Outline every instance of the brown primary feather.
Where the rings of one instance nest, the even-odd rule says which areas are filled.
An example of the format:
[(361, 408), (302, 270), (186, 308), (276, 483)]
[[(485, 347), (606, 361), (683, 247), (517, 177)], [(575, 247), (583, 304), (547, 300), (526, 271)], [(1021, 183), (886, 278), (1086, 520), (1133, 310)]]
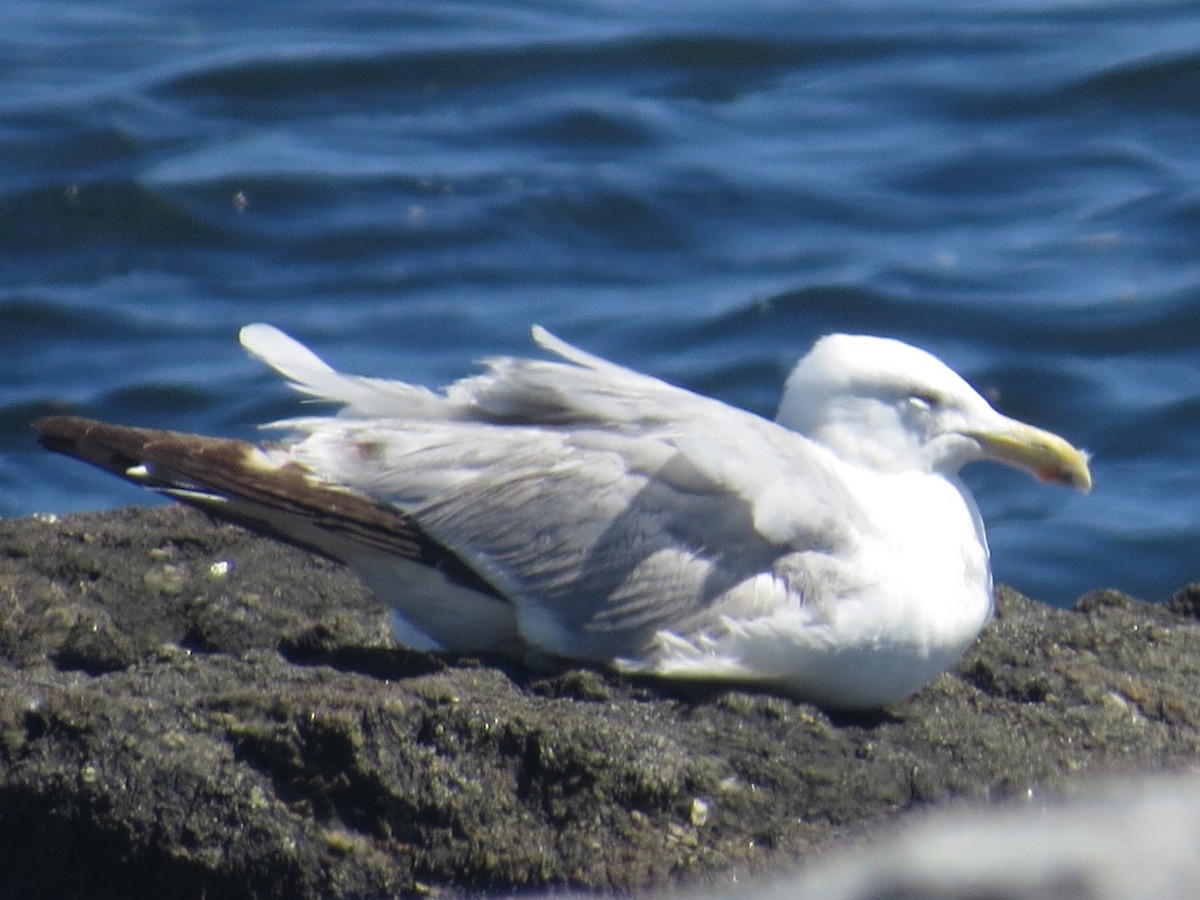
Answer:
[[(450, 550), (426, 534), (416, 522), (400, 510), (374, 502), (339, 487), (321, 482), (296, 463), (270, 464), (261, 450), (248, 442), (164, 430), (119, 426), (73, 415), (41, 418), (33, 423), (43, 447), (78, 459), (248, 528), (339, 559), (328, 547), (295, 537), (254, 510), (291, 517), (342, 540), (439, 569), (451, 581), (500, 599), (501, 594)], [(133, 473), (140, 466), (146, 466), (147, 474)], [(241, 502), (236, 504), (224, 503), (223, 498)]]

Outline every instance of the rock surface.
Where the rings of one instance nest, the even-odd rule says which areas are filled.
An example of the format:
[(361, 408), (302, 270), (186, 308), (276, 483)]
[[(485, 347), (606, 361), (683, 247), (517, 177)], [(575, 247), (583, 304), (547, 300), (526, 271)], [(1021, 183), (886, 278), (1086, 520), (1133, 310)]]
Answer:
[(1051, 609), (1001, 588), (996, 619), (956, 670), (876, 718), (840, 719), (789, 700), (730, 689), (691, 693), (580, 668), (547, 675), (390, 647), (384, 610), (341, 568), (176, 506), (0, 524), (0, 897), (351, 897), (508, 892), (548, 887), (644, 891), (671, 885), (724, 891), (731, 881), (802, 864), (891, 828), (902, 817), (957, 801), (1027, 803), (1095, 776), (1169, 771), (1195, 765), (1200, 744), (1200, 585), (1156, 607), (1110, 591), (1090, 594), (1072, 611)]

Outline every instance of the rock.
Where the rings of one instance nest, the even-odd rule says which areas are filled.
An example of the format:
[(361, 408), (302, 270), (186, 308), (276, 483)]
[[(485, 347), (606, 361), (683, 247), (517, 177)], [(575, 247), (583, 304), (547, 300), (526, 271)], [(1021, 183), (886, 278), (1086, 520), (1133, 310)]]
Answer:
[(701, 900), (720, 900), (751, 896), (758, 900), (880, 900), (884, 898), (986, 898), (990, 900), (1043, 900), (1050, 897), (1077, 900), (1193, 900), (1200, 874), (1200, 777), (1193, 775), (1085, 783), (1071, 790), (1069, 796), (947, 810), (910, 817), (870, 845), (835, 854), (800, 875), (776, 877), (705, 894)]
[(578, 667), (547, 676), (477, 660), (415, 653), (389, 645), (385, 611), (340, 567), (177, 507), (0, 522), (0, 867), (4, 897), (372, 897), (571, 888), (641, 891), (672, 885), (713, 888), (804, 863), (885, 832), (897, 822), (949, 802), (1027, 802), (1093, 777), (1188, 767), (1200, 752), (1200, 633), (1194, 589), (1172, 605), (1151, 606), (1109, 591), (1088, 595), (1074, 611), (1052, 609), (1000, 588), (997, 617), (958, 668), (907, 701), (873, 717), (842, 718), (778, 697), (729, 689), (685, 690)]

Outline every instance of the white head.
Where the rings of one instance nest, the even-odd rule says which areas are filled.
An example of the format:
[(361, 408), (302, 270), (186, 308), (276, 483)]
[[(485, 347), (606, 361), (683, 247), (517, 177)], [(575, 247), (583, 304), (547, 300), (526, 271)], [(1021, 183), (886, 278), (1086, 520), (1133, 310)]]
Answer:
[(894, 339), (838, 334), (820, 338), (788, 378), (776, 421), (831, 449), (841, 460), (884, 472), (919, 471), (954, 475), (963, 464), (978, 459), (991, 459), (1022, 468), (1042, 480), (1068, 484), (1086, 492), (1091, 484), (1086, 455), (1055, 435), (1001, 415), (962, 378), (931, 354)]

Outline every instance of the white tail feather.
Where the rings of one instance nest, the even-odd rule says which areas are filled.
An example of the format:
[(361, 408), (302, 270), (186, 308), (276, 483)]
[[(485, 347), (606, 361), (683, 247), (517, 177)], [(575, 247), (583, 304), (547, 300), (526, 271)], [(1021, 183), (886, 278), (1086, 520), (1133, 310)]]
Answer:
[(557, 337), (541, 326), (535, 324), (531, 329), (532, 338), (539, 347), (577, 365), (597, 371), (627, 371), (622, 367), (580, 349)]
[(244, 326), (239, 333), (240, 344), (252, 355), (260, 359), (287, 379), (291, 387), (300, 392), (318, 398), (344, 404), (342, 416), (439, 418), (444, 417), (445, 400), (423, 387), (392, 380), (349, 375), (336, 371), (305, 346), (273, 326), (260, 323)]
[(239, 332), (240, 343), (248, 352), (266, 363), (287, 379), (295, 389), (311, 395), (341, 400), (346, 378), (331, 367), (305, 346), (273, 326), (261, 323), (245, 325)]

